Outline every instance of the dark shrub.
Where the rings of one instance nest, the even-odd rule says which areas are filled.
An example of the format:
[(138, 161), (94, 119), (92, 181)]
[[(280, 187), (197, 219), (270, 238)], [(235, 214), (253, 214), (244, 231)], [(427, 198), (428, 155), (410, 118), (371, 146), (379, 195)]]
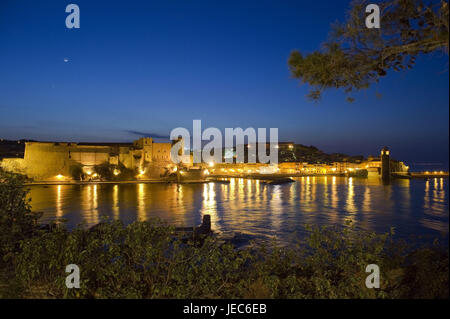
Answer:
[(6, 172), (0, 169), (0, 256), (3, 261), (13, 253), (17, 251), (21, 240), (32, 237), (37, 229), (37, 221), (41, 214), (31, 212), (30, 199), (27, 197), (28, 190), (24, 189), (23, 184), (25, 180), (24, 176), (12, 173)]
[(102, 180), (106, 180), (108, 181), (112, 180), (113, 176), (113, 173), (111, 165), (107, 162), (104, 162), (104, 163), (97, 165), (94, 166), (94, 172), (98, 174)]
[(72, 177), (75, 181), (80, 181), (83, 174), (83, 170), (81, 165), (79, 164), (75, 164), (70, 166), (70, 173)]

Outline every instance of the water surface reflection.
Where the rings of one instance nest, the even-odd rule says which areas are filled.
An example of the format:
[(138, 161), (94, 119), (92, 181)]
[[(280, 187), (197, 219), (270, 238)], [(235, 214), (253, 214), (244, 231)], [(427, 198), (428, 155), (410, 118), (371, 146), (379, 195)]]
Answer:
[(286, 243), (292, 242), (293, 236), (300, 237), (304, 230), (304, 224), (323, 225), (342, 225), (350, 218), (358, 228), (384, 232), (389, 230), (391, 226), (395, 227), (398, 236), (406, 238), (412, 235), (423, 235), (448, 239), (448, 180), (440, 178), (426, 180), (399, 180), (389, 185), (384, 185), (376, 180), (338, 177), (302, 177), (290, 184), (268, 186), (257, 180), (231, 179), (229, 184), (206, 183), (202, 184), (118, 184), (32, 186), (30, 193), (34, 210), (44, 212), (43, 222), (60, 217), (67, 219), (69, 228), (81, 223), (92, 225), (98, 223), (103, 215), (129, 223), (135, 220), (146, 220), (151, 217), (158, 217), (174, 225), (187, 226), (199, 224), (204, 214), (210, 214), (214, 230), (227, 234), (240, 233), (252, 239), (265, 240), (275, 237)]

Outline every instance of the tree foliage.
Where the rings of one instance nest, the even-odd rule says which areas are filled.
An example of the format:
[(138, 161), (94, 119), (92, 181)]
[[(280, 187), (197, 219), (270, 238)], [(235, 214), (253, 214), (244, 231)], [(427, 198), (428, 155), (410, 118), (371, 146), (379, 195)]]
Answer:
[(10, 257), (13, 253), (17, 251), (20, 241), (30, 237), (34, 234), (37, 229), (37, 222), (41, 214), (32, 212), (30, 204), (30, 200), (27, 196), (27, 191), (23, 186), (25, 180), (24, 176), (4, 171), (0, 168), (0, 264)]
[(306, 54), (294, 50), (290, 56), (288, 62), (292, 77), (299, 79), (302, 84), (307, 84), (311, 87), (308, 97), (317, 102), (324, 90), (333, 88), (342, 89), (348, 96), (348, 100), (352, 101), (351, 92), (367, 88), (372, 84), (376, 83), (390, 71), (400, 71), (412, 68), (418, 55), (436, 52), (442, 52), (448, 55), (449, 33), (449, 13), (447, 0), (388, 0), (379, 2), (381, 21), (381, 28), (368, 29), (365, 24), (366, 13), (364, 8), (374, 1), (362, 0), (354, 0), (348, 13), (346, 22), (334, 24), (328, 40), (324, 43), (321, 50)]
[(83, 169), (81, 164), (77, 163), (78, 164), (71, 165), (70, 168), (70, 173), (72, 177), (75, 181), (80, 181), (83, 174)]
[(114, 178), (117, 180), (134, 180), (136, 179), (136, 175), (137, 173), (135, 169), (128, 168), (126, 167), (121, 163), (119, 163), (118, 168), (120, 174)]
[(99, 175), (101, 179), (109, 181), (110, 180), (112, 180), (113, 174), (111, 165), (107, 162), (104, 162), (100, 164), (94, 166), (94, 172), (98, 174)]
[[(107, 162), (102, 163), (94, 166), (94, 172), (98, 174), (102, 180), (110, 181), (114, 181), (135, 180), (136, 178), (136, 171), (133, 169), (127, 168), (121, 163), (118, 165), (112, 165)], [(114, 173), (117, 169), (118, 173), (116, 176)]]

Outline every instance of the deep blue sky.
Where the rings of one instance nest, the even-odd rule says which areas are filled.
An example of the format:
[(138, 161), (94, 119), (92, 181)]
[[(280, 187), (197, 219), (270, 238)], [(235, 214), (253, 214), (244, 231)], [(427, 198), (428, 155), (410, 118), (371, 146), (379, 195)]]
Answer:
[[(448, 166), (449, 108), (449, 93), (448, 56), (437, 54), (420, 58), (415, 69), (404, 73), (389, 74), (379, 86), (356, 95), (356, 103), (348, 104), (341, 92), (327, 92), (317, 105), (306, 100), (307, 87), (290, 78), (287, 60), (292, 49), (310, 52), (318, 48), (326, 38), (331, 23), (342, 19), (350, 1), (174, 1), (96, 1), (92, 0), (44, 1), (1, 0), (0, 5), (0, 138), (75, 141), (130, 141), (138, 137), (129, 131), (146, 132), (158, 135), (168, 135), (173, 128), (180, 126), (191, 128), (193, 119), (201, 119), (205, 127), (279, 127), (280, 139), (316, 146), (327, 152), (343, 152), (351, 154), (377, 154), (382, 145), (390, 145), (393, 156), (412, 164), (416, 162), (440, 162)], [(69, 30), (65, 26), (65, 6), (70, 3), (78, 3), (81, 13), (81, 28)], [(384, 95), (380, 100), (375, 97), (375, 89)]]

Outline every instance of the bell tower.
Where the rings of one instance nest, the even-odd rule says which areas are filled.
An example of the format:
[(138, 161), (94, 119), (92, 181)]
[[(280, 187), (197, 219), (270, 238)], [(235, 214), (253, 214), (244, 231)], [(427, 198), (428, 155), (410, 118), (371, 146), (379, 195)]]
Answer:
[(381, 151), (381, 177), (383, 181), (389, 181), (390, 179), (390, 153), (389, 149), (385, 146)]

